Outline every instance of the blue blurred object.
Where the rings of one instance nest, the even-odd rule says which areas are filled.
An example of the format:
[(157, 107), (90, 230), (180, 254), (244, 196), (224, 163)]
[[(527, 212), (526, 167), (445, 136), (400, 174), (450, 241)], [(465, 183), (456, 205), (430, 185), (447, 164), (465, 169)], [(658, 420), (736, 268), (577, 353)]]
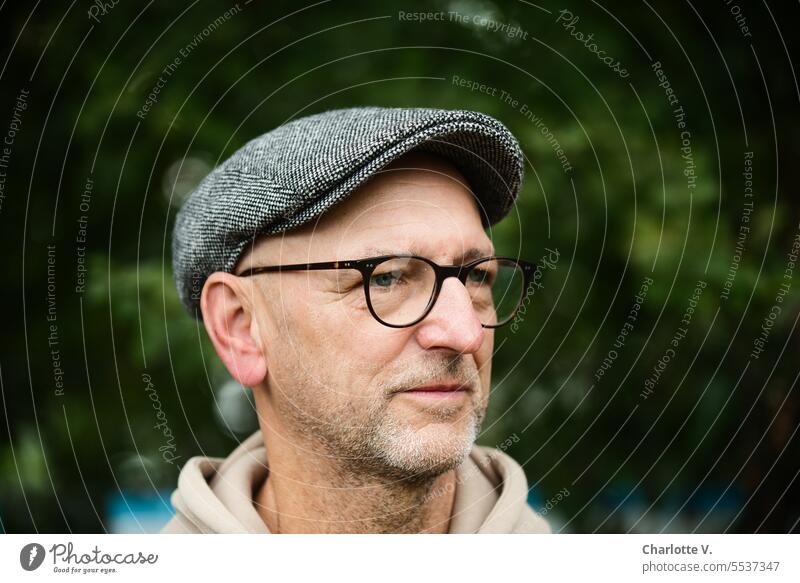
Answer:
[(145, 493), (122, 490), (110, 493), (106, 498), (105, 509), (106, 524), (109, 534), (137, 534), (158, 533), (163, 526), (170, 520), (175, 513), (170, 501), (171, 490), (161, 490)]
[(528, 505), (537, 510), (541, 508), (545, 501), (536, 487), (529, 488), (527, 500)]

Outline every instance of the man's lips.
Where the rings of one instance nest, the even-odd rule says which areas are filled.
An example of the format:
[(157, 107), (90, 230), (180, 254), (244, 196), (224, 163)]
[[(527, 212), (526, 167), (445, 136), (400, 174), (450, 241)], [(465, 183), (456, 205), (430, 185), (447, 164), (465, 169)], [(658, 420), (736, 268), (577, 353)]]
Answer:
[(448, 399), (464, 397), (469, 391), (469, 385), (455, 383), (450, 384), (435, 384), (422, 386), (400, 391), (400, 393), (414, 397), (425, 397), (435, 399)]
[(444, 393), (449, 392), (466, 391), (466, 387), (462, 384), (435, 384), (417, 387), (404, 391), (413, 393), (418, 392)]

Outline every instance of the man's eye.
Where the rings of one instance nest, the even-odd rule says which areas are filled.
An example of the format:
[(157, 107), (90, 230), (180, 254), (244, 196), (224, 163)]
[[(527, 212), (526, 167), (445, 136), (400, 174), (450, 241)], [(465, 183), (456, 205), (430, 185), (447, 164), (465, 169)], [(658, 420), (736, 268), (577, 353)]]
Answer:
[(371, 275), (370, 285), (380, 288), (388, 288), (395, 284), (399, 281), (401, 273), (398, 271), (392, 271), (384, 273)]
[(468, 282), (475, 284), (482, 285), (492, 285), (494, 278), (494, 274), (486, 270), (482, 269), (475, 268), (469, 273), (468, 278)]

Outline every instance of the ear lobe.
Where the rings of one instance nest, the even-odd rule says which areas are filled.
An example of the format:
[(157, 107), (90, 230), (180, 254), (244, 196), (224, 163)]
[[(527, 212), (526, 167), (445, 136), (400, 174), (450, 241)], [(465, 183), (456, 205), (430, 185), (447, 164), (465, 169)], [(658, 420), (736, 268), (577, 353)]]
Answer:
[(204, 285), (201, 296), (201, 307), (204, 325), (217, 353), (234, 379), (244, 386), (253, 387), (263, 382), (266, 376), (267, 366), (257, 321), (252, 315), (252, 303), (248, 301), (247, 292), (243, 287), (241, 279), (229, 273), (215, 272), (209, 276)]

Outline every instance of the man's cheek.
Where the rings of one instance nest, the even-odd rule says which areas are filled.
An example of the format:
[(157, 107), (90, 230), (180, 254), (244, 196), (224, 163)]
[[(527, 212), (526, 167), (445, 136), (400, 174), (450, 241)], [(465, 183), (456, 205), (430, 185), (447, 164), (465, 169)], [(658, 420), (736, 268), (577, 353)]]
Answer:
[(476, 365), (479, 371), (479, 375), (482, 380), (485, 380), (488, 387), (488, 382), (491, 377), (492, 354), (493, 350), (493, 334), (487, 334), (487, 338), (482, 346), (475, 356)]
[(372, 368), (375, 373), (385, 369), (387, 364), (394, 362), (400, 355), (408, 342), (407, 336), (389, 328), (376, 323), (381, 328), (377, 330), (371, 327), (367, 332), (353, 329), (344, 331), (340, 339), (340, 345), (349, 347), (349, 350), (356, 354), (366, 367)]

